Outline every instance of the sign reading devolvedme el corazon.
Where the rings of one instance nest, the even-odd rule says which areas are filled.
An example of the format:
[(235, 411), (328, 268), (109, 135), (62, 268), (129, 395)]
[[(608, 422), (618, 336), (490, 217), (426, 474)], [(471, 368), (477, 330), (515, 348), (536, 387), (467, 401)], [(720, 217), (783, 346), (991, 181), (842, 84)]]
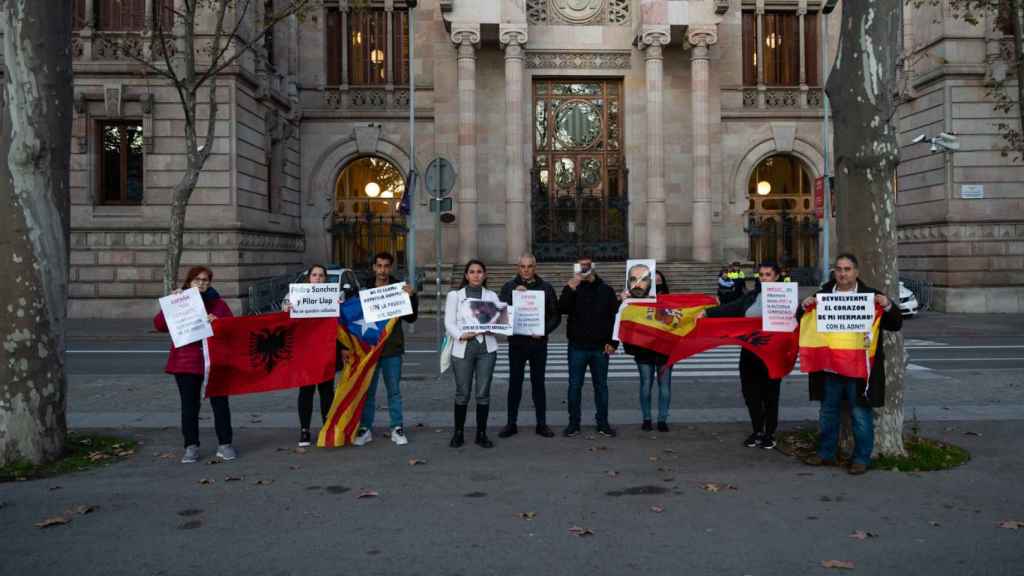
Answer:
[(817, 295), (817, 329), (818, 333), (835, 332), (847, 332), (870, 333), (875, 316), (874, 295), (870, 293), (825, 293)]

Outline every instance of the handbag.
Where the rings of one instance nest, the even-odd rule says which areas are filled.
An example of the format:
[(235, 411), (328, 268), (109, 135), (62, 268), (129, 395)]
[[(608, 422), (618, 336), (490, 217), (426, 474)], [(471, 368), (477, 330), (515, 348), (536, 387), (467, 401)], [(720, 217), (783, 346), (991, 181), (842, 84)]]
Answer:
[(450, 368), (454, 344), (454, 340), (450, 335), (446, 333), (440, 345), (440, 373), (445, 373)]

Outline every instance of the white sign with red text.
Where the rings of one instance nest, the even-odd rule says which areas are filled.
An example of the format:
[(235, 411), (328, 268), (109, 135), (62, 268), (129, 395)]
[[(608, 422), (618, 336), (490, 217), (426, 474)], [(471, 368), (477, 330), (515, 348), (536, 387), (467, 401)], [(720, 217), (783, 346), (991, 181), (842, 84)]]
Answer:
[(179, 293), (166, 296), (159, 299), (159, 303), (175, 348), (179, 348), (204, 339), (213, 336), (213, 330), (200, 294), (197, 288), (190, 288)]

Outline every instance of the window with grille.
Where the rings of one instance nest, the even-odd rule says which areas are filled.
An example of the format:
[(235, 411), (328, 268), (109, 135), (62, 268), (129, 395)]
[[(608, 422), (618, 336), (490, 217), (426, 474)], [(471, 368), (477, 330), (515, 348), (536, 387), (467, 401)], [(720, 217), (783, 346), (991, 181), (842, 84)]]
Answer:
[[(743, 73), (744, 85), (753, 86), (762, 83), (769, 86), (798, 86), (800, 82), (800, 39), (799, 16), (796, 12), (767, 12), (762, 15), (762, 37), (758, 38), (757, 13), (751, 11), (743, 13), (742, 27), (743, 41)], [(818, 85), (818, 14), (809, 12), (805, 15), (804, 32), (805, 81), (808, 86)], [(763, 49), (763, 82), (759, 82), (758, 46)]]
[(144, 190), (144, 173), (143, 136), (141, 121), (125, 121), (109, 122), (98, 123), (98, 156), (99, 191), (98, 198), (103, 204), (141, 204)]
[[(408, 51), (409, 31), (408, 11), (397, 9), (389, 12), (383, 9), (368, 8), (345, 11), (329, 8), (326, 21), (327, 85), (347, 84), (354, 86), (364, 86), (394, 84), (399, 85), (409, 83), (409, 55)], [(392, 32), (389, 39), (389, 27)]]

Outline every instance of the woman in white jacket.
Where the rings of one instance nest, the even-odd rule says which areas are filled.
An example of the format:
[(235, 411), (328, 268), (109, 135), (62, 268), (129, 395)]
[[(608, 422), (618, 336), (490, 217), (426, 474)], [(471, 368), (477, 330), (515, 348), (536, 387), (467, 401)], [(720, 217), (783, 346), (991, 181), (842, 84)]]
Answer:
[(476, 409), (477, 429), (475, 443), (483, 448), (490, 448), (494, 445), (487, 437), (486, 431), (489, 409), (490, 389), (494, 367), (496, 362), (498, 345), (495, 336), (489, 333), (463, 332), (460, 327), (459, 310), (463, 300), (476, 299), (500, 303), (496, 293), (486, 288), (486, 267), (483, 262), (473, 259), (466, 264), (460, 290), (448, 292), (445, 311), (445, 325), (447, 333), (454, 341), (451, 360), (456, 386), (454, 413), (455, 429), (449, 445), (454, 448), (462, 446), (464, 442), (464, 425), (475, 374), (476, 386)]

